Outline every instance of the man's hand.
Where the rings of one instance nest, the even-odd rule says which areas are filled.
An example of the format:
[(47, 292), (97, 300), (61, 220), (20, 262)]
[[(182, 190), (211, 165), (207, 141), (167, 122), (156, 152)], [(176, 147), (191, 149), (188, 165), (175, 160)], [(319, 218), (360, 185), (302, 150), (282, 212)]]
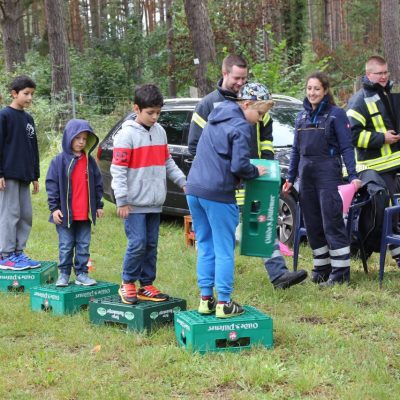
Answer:
[(117, 216), (121, 218), (126, 219), (129, 215), (129, 211), (130, 213), (131, 207), (128, 205), (124, 205), (126, 206), (117, 207)]
[(264, 166), (262, 166), (258, 165), (257, 167), (259, 175), (259, 176), (263, 176), (264, 175), (268, 172), (266, 167)]
[(37, 181), (33, 181), (33, 187), (32, 194), (37, 194), (39, 191), (39, 182)]
[(0, 191), (4, 191), (6, 186), (5, 182), (5, 178), (3, 177), (4, 178), (0, 178)]
[(293, 185), (291, 182), (287, 181), (286, 181), (282, 187), (282, 193), (285, 198), (291, 191), (291, 189)]
[(392, 144), (397, 142), (400, 141), (400, 135), (397, 135), (395, 131), (391, 130), (388, 130), (388, 131), (384, 133), (385, 139), (385, 144)]
[(62, 210), (55, 210), (52, 214), (55, 224), (60, 225), (62, 223), (63, 215), (61, 211)]

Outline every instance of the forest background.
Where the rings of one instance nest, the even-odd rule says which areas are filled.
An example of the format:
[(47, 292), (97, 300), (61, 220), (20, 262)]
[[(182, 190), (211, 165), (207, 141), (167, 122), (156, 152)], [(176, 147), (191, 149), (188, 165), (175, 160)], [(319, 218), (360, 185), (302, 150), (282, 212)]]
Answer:
[(38, 129), (42, 150), (60, 133), (65, 122), (73, 115), (93, 121), (99, 126), (101, 136), (129, 109), (134, 87), (138, 84), (152, 82), (160, 86), (165, 97), (187, 97), (194, 92), (201, 96), (214, 89), (220, 75), (220, 67), (223, 57), (229, 53), (243, 54), (251, 65), (250, 78), (266, 84), (271, 92), (291, 95), (301, 99), (304, 92), (304, 78), (311, 72), (317, 69), (327, 72), (331, 78), (338, 103), (343, 106), (357, 87), (367, 57), (374, 54), (383, 55), (388, 61), (392, 79), (398, 84), (400, 76), (400, 19), (399, 0), (139, 0), (0, 0), (0, 23), (2, 38), (0, 65), (0, 90), (5, 105), (9, 102), (7, 86), (14, 76), (26, 73), (37, 82), (36, 99), (32, 109)]

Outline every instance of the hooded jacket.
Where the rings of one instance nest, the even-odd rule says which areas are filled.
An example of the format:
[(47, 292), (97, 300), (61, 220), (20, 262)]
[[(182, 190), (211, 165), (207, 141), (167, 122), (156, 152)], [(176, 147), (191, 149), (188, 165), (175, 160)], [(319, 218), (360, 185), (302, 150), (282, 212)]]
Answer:
[(167, 194), (167, 177), (182, 189), (186, 182), (185, 176), (175, 163), (169, 152), (166, 133), (163, 127), (156, 122), (149, 131), (135, 121), (127, 120), (122, 124), (122, 128), (117, 134), (114, 139), (113, 159), (110, 169), (112, 180), (111, 186), (114, 192), (117, 206), (132, 205), (131, 213), (160, 213)]
[(386, 144), (384, 134), (387, 130), (396, 130), (397, 123), (395, 114), (392, 110), (393, 106), (390, 97), (390, 93), (392, 82), (388, 82), (385, 88), (378, 83), (373, 83), (364, 75), (362, 82), (364, 87), (351, 97), (348, 103), (348, 109), (347, 114), (350, 121), (352, 133), (352, 141), (357, 150), (357, 161), (363, 161), (376, 160), (376, 166), (371, 165), (370, 168), (383, 172), (398, 168), (400, 153), (400, 143)]
[(187, 179), (186, 194), (214, 201), (229, 203), (235, 203), (235, 191), (241, 179), (252, 179), (259, 176), (257, 168), (250, 163), (250, 152), (253, 126), (248, 123), (240, 106), (235, 102), (226, 100), (212, 111), (199, 141), (195, 158), (193, 162)]
[(79, 157), (72, 152), (72, 140), (82, 132), (88, 132), (88, 136), (85, 151), (87, 158), (87, 167), (89, 190), (89, 217), (95, 225), (96, 219), (96, 211), (103, 208), (103, 202), (101, 201), (103, 193), (103, 187), (101, 174), (95, 161), (91, 154), (99, 142), (98, 138), (94, 133), (92, 128), (87, 121), (79, 119), (72, 119), (67, 124), (64, 130), (62, 142), (62, 152), (53, 158), (49, 167), (46, 178), (46, 189), (48, 196), (48, 203), (51, 213), (49, 221), (54, 223), (52, 213), (57, 210), (61, 210), (63, 216), (62, 225), (68, 227), (72, 224), (72, 205), (71, 176), (77, 161)]

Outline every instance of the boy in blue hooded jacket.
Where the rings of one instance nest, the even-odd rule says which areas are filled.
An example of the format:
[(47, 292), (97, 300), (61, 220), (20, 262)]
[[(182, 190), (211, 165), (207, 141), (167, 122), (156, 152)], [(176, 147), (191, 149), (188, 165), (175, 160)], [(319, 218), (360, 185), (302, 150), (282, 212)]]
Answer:
[[(197, 278), (201, 297), (198, 311), (202, 314), (210, 314), (215, 311), (217, 318), (229, 318), (244, 313), (244, 308), (230, 298), (233, 290), (235, 231), (239, 221), (239, 209), (236, 203), (235, 191), (242, 181), (256, 178), (266, 173), (265, 167), (251, 165), (250, 160), (250, 150), (252, 138), (252, 126), (261, 119), (273, 104), (269, 99), (268, 91), (262, 84), (248, 83), (241, 88), (237, 102), (226, 100), (212, 111), (198, 143), (196, 155), (187, 179), (186, 190), (187, 200), (193, 220), (193, 225), (196, 236), (198, 252), (197, 265)], [(219, 299), (214, 298), (214, 288), (215, 288)]]
[(55, 223), (59, 239), (59, 277), (56, 283), (58, 287), (68, 286), (72, 268), (74, 267), (76, 276), (75, 284), (87, 286), (93, 285), (97, 282), (88, 276), (89, 249), (91, 236), (91, 223), (95, 224), (97, 217), (103, 217), (103, 205), (102, 201), (103, 187), (101, 174), (94, 159), (90, 154), (95, 148), (99, 141), (92, 128), (86, 120), (72, 119), (67, 123), (63, 134), (62, 145), (63, 151), (52, 160), (47, 173), (46, 182), (46, 189), (48, 196), (48, 203), (51, 214), (49, 221)]

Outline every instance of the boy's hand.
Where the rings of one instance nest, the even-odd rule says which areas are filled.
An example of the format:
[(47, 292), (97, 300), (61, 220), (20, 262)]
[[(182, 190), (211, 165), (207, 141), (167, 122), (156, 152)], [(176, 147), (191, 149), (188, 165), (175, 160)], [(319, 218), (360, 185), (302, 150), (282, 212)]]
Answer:
[(126, 219), (129, 215), (129, 214), (131, 207), (128, 205), (124, 205), (126, 206), (117, 207), (117, 213), (118, 217)]
[(264, 166), (257, 166), (258, 172), (259, 172), (259, 176), (265, 175), (268, 172), (266, 167)]
[(362, 181), (359, 179), (355, 179), (350, 182), (355, 186), (357, 191), (361, 188), (362, 185)]
[(52, 214), (54, 222), (58, 225), (62, 223), (63, 215), (61, 211), (62, 210), (55, 210)]
[(102, 218), (104, 215), (104, 210), (102, 209), (97, 209), (96, 214), (96, 215), (98, 218)]
[(285, 198), (290, 192), (293, 185), (291, 182), (287, 181), (286, 181), (283, 186), (282, 189), (282, 193)]
[(39, 191), (39, 182), (37, 181), (33, 181), (33, 187), (32, 194), (37, 194)]
[(4, 191), (6, 186), (5, 183), (5, 178), (3, 177), (4, 178), (0, 178), (0, 191)]

